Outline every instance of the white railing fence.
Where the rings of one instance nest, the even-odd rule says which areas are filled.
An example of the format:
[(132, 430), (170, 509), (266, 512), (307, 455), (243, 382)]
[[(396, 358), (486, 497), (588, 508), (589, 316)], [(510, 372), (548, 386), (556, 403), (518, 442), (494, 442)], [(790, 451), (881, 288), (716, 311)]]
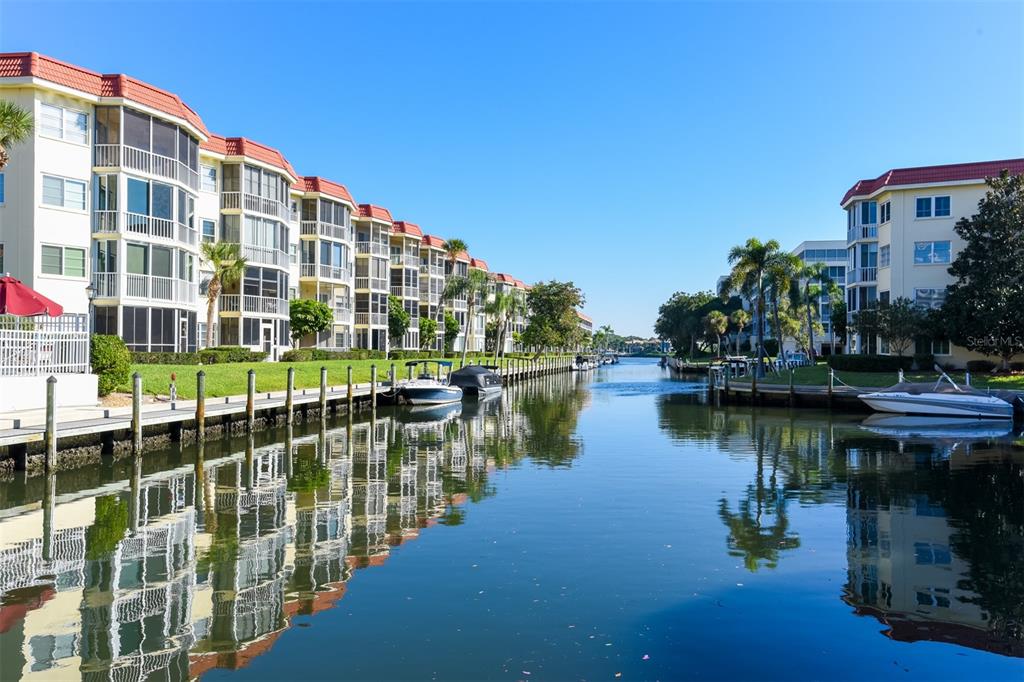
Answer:
[(56, 318), (0, 316), (0, 376), (29, 376), (68, 373), (89, 373), (89, 340), (87, 315), (69, 315)]

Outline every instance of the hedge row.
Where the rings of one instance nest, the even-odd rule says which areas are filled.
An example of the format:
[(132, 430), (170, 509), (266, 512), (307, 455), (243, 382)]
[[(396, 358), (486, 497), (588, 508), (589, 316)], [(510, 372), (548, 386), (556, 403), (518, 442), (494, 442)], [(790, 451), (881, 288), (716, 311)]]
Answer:
[(386, 355), (383, 351), (375, 350), (360, 349), (349, 351), (330, 351), (314, 348), (301, 348), (287, 351), (280, 356), (279, 361), (284, 362), (301, 362), (315, 360), (353, 360), (384, 359)]
[(213, 348), (205, 349), (195, 352), (132, 352), (131, 357), (132, 362), (136, 364), (153, 364), (202, 365), (252, 362), (260, 362), (266, 359), (268, 354), (262, 351), (255, 351), (239, 346), (222, 346)]
[[(829, 356), (828, 362), (830, 367), (839, 371), (870, 372), (896, 372), (901, 369), (909, 371), (914, 363), (914, 358), (883, 355), (850, 354)], [(931, 369), (930, 365), (927, 369)]]

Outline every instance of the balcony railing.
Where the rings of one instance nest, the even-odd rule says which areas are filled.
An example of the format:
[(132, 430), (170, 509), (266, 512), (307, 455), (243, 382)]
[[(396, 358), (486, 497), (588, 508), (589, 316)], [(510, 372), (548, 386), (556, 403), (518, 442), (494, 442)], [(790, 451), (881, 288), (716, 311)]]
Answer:
[(196, 283), (169, 277), (127, 273), (112, 273), (101, 272), (92, 274), (92, 282), (97, 298), (134, 298), (193, 304), (197, 301), (198, 287)]
[(100, 234), (109, 233), (123, 233), (133, 236), (147, 236), (151, 238), (174, 241), (191, 246), (197, 245), (198, 237), (196, 230), (168, 219), (134, 213), (100, 210), (93, 213), (93, 231)]
[(351, 308), (343, 307), (335, 307), (333, 311), (334, 313), (334, 322), (337, 324), (349, 324), (352, 320), (352, 312)]
[(285, 267), (289, 261), (289, 256), (286, 252), (273, 248), (252, 245), (242, 244), (240, 248), (242, 255), (249, 264), (264, 264)]
[(399, 286), (390, 286), (390, 294), (400, 298), (419, 299), (419, 287)]
[(180, 182), (196, 192), (199, 188), (199, 175), (197, 171), (190, 168), (176, 159), (129, 146), (116, 144), (97, 144), (94, 149), (94, 165), (98, 167), (120, 167), (144, 172)]
[(438, 305), (440, 302), (440, 294), (426, 290), (420, 288), (419, 295), (419, 299), (421, 303), (432, 305)]
[(316, 278), (342, 281), (347, 282), (351, 279), (352, 273), (351, 269), (343, 267), (311, 263), (302, 263), (300, 267), (300, 276), (304, 278)]
[(356, 276), (354, 284), (356, 290), (368, 290), (382, 292), (387, 292), (389, 289), (388, 280), (381, 278), (373, 278), (362, 276)]
[(426, 265), (420, 264), (420, 273), (435, 277), (444, 277), (444, 270), (443, 266), (431, 265)]
[(873, 282), (877, 280), (877, 267), (867, 267), (863, 268), (853, 268), (848, 270), (846, 279), (848, 284), (862, 283), (867, 282)]
[(288, 222), (291, 218), (291, 210), (285, 203), (251, 194), (237, 192), (221, 192), (221, 208), (229, 210), (243, 209), (248, 212), (256, 212), (275, 217)]
[(222, 294), (219, 298), (220, 312), (240, 312), (277, 315), (288, 315), (289, 304), (287, 300), (270, 297), (232, 294)]
[(862, 226), (856, 226), (852, 228), (848, 228), (848, 234), (847, 241), (850, 242), (856, 241), (862, 239), (876, 239), (878, 230), (877, 225), (866, 225)]
[(365, 326), (387, 326), (387, 313), (377, 313), (357, 312), (355, 315), (355, 324)]
[(376, 242), (357, 242), (355, 245), (357, 254), (362, 255), (371, 255), (385, 257), (389, 257), (390, 250), (388, 245)]
[(349, 242), (354, 241), (354, 233), (351, 227), (340, 226), (320, 221), (301, 221), (300, 226), (300, 234), (308, 236), (311, 235), (316, 235)]

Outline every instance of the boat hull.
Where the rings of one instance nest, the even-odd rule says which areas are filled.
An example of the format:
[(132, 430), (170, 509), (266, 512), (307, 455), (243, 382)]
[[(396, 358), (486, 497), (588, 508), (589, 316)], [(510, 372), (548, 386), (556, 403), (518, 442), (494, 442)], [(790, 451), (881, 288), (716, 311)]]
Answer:
[(875, 411), (915, 415), (938, 416), (949, 416), (992, 419), (1011, 419), (1013, 415), (1013, 405), (999, 398), (984, 396), (971, 396), (957, 397), (942, 393), (928, 394), (915, 394), (892, 392), (878, 392), (867, 394), (857, 396)]
[(403, 396), (408, 403), (412, 405), (439, 405), (461, 401), (463, 396), (463, 390), (457, 387), (445, 386), (439, 386), (435, 387), (407, 387), (403, 389)]

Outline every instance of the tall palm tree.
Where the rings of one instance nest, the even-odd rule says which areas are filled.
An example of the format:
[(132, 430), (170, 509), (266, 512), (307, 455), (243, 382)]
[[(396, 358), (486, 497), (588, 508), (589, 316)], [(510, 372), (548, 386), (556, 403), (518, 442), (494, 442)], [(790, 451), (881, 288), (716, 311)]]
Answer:
[(783, 325), (780, 305), (784, 297), (788, 297), (794, 282), (798, 280), (798, 273), (803, 263), (796, 255), (784, 252), (778, 252), (771, 258), (767, 272), (767, 284), (771, 301), (774, 332), (779, 345), (778, 352), (781, 357), (784, 335)]
[(493, 298), (485, 304), (485, 313), (494, 318), (497, 325), (494, 354), (495, 364), (497, 364), (499, 356), (503, 351), (504, 342), (509, 322), (513, 313), (515, 302), (515, 295), (511, 292), (495, 292)]
[(467, 302), (467, 317), (464, 332), (464, 338), (462, 358), (463, 365), (466, 359), (470, 337), (473, 331), (474, 315), (478, 297), (485, 292), (489, 284), (489, 278), (483, 270), (471, 269), (466, 277), (456, 275), (449, 279), (445, 287), (442, 297), (447, 300), (465, 297)]
[(716, 339), (716, 346), (718, 355), (721, 355), (721, 337), (726, 331), (728, 324), (728, 318), (723, 312), (715, 310), (708, 313), (703, 320), (705, 331), (708, 335), (714, 335)]
[(239, 244), (220, 242), (215, 243), (203, 242), (201, 246), (200, 258), (212, 268), (213, 273), (209, 282), (207, 293), (208, 300), (206, 342), (207, 347), (213, 346), (213, 330), (214, 310), (219, 296), (224, 286), (238, 282), (244, 274), (247, 263), (240, 253), (240, 248)]
[(726, 300), (734, 289), (746, 297), (756, 301), (754, 315), (758, 323), (757, 335), (758, 357), (756, 372), (759, 377), (764, 377), (764, 318), (766, 295), (766, 275), (781, 253), (779, 244), (775, 239), (763, 243), (756, 238), (749, 238), (744, 245), (734, 246), (729, 252), (728, 261), (732, 268), (728, 276), (723, 281), (720, 293)]
[(741, 307), (731, 313), (729, 319), (736, 329), (735, 344), (735, 351), (736, 355), (739, 355), (739, 351), (740, 335), (744, 327), (749, 323), (751, 318), (749, 313)]
[(449, 239), (445, 242), (445, 249), (446, 255), (451, 265), (451, 269), (453, 276), (455, 273), (455, 266), (458, 256), (468, 251), (468, 246), (466, 242), (457, 238)]
[(816, 360), (813, 325), (813, 312), (822, 294), (829, 291), (834, 282), (828, 275), (828, 266), (820, 262), (803, 264), (796, 272), (797, 277), (795, 281), (791, 297), (795, 304), (794, 308), (802, 306), (806, 309), (806, 320), (809, 343), (808, 355), (812, 365)]
[(0, 170), (4, 169), (9, 161), (9, 149), (15, 145), (26, 140), (31, 135), (34, 123), (31, 111), (25, 109), (10, 101), (0, 99)]

